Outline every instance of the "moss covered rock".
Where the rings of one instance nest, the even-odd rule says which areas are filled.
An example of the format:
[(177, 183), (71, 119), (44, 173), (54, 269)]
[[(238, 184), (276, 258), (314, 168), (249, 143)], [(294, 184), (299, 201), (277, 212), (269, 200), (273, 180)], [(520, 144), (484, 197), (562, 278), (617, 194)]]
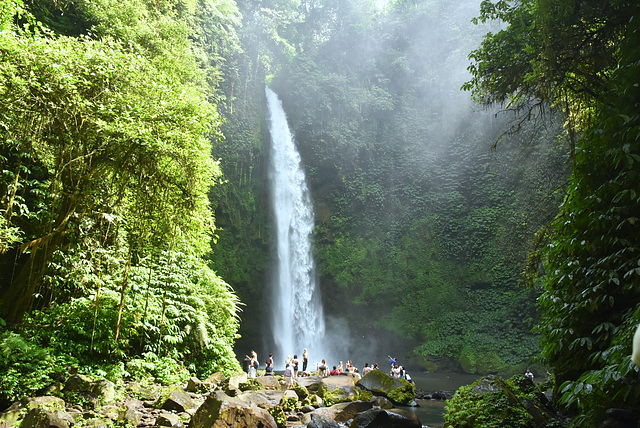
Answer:
[(500, 377), (491, 375), (481, 379), (470, 385), (459, 388), (452, 399), (448, 401), (445, 410), (445, 427), (480, 427), (490, 428), (494, 427), (527, 428), (560, 427), (565, 426), (563, 420), (554, 410), (544, 395), (535, 384), (521, 375), (515, 376), (505, 381)]
[(395, 403), (400, 404), (410, 404), (415, 398), (415, 385), (403, 379), (396, 379), (379, 370), (372, 370), (356, 383), (356, 386), (363, 388), (378, 396), (383, 396)]

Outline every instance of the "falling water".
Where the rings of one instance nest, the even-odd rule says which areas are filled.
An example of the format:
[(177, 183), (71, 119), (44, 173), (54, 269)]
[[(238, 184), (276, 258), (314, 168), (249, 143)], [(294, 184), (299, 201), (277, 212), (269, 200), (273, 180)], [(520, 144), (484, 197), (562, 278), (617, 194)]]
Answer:
[(275, 276), (273, 322), (273, 331), (275, 347), (274, 358), (277, 366), (281, 366), (287, 356), (297, 354), (301, 362), (303, 349), (308, 348), (310, 368), (316, 369), (314, 363), (323, 358), (325, 326), (321, 301), (316, 284), (315, 269), (312, 251), (311, 238), (314, 222), (312, 206), (300, 157), (293, 140), (282, 105), (276, 94), (267, 87), (266, 92), (270, 115), (271, 151), (271, 187), (277, 237), (277, 267)]

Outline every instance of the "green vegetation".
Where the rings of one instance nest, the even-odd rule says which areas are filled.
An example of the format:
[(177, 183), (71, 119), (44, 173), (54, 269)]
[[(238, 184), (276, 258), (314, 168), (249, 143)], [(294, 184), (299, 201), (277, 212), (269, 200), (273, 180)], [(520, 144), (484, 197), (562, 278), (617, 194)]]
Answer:
[(239, 323), (239, 301), (231, 289), (205, 261), (215, 229), (208, 191), (221, 175), (211, 153), (211, 139), (218, 138), (220, 118), (217, 112), (215, 85), (220, 79), (220, 53), (205, 51), (205, 46), (215, 40), (217, 49), (236, 45), (237, 39), (232, 31), (219, 41), (220, 33), (204, 33), (196, 24), (221, 8), (228, 8), (216, 20), (220, 26), (234, 23), (233, 3), (204, 2), (191, 10), (180, 2), (106, 1), (51, 2), (10, 0), (0, 8), (0, 153), (2, 220), (0, 224), (1, 312), (6, 323), (0, 333), (2, 378), (0, 400), (5, 401), (36, 392), (59, 378), (64, 366), (80, 366), (85, 371), (116, 380), (126, 377), (152, 376), (158, 382), (175, 383), (191, 373), (205, 375), (214, 371), (233, 372), (239, 368), (232, 349)]
[(505, 136), (493, 151), (491, 145), (510, 125), (507, 117), (472, 111), (466, 96), (458, 90), (468, 76), (450, 76), (452, 70), (466, 67), (467, 56), (483, 32), (467, 22), (478, 11), (468, 3), (452, 6), (446, 2), (395, 2), (384, 14), (357, 2), (348, 0), (311, 5), (269, 3), (257, 12), (244, 3), (245, 25), (240, 34), (248, 57), (238, 56), (236, 61), (252, 65), (224, 87), (228, 98), (237, 97), (225, 112), (224, 132), (234, 140), (233, 147), (220, 142), (221, 167), (229, 182), (215, 188), (215, 212), (219, 238), (215, 250), (215, 266), (234, 286), (247, 308), (243, 316), (241, 346), (248, 348), (264, 335), (260, 327), (270, 318), (269, 263), (272, 259), (266, 168), (267, 151), (264, 106), (256, 101), (264, 99), (263, 73), (282, 100), (307, 172), (316, 214), (315, 246), (325, 311), (345, 318), (353, 337), (393, 337), (402, 354), (456, 366), (467, 360), (470, 372), (519, 370), (538, 352), (536, 336), (530, 332), (537, 320), (535, 305), (540, 289), (517, 288), (536, 232), (556, 216), (568, 170), (569, 145), (562, 130), (559, 116), (550, 115), (542, 128), (524, 123), (522, 134)]
[[(247, 347), (268, 335), (272, 230), (269, 204), (264, 89), (265, 81), (280, 95), (306, 169), (316, 215), (315, 247), (325, 312), (343, 317), (351, 338), (391, 338), (384, 344), (436, 370), (440, 364), (473, 373), (507, 373), (521, 370), (537, 358), (556, 375), (555, 395), (579, 426), (598, 426), (609, 408), (640, 408), (638, 369), (629, 360), (631, 337), (640, 320), (640, 236), (637, 232), (640, 173), (640, 33), (637, 1), (621, 0), (569, 2), (558, 0), (491, 1), (450, 3), (444, 0), (392, 1), (383, 11), (364, 1), (301, 2), (212, 0), (7, 0), (0, 7), (0, 404), (38, 393), (67, 376), (68, 367), (109, 380), (136, 379), (172, 384), (218, 371), (230, 374), (239, 369), (233, 349), (238, 338)], [(475, 387), (464, 388), (448, 406), (451, 425), (490, 424), (507, 404), (513, 412), (502, 416), (514, 426), (527, 426), (530, 416), (517, 407), (528, 393), (516, 379), (503, 383), (518, 395), (476, 394)], [(461, 87), (492, 110), (475, 112)], [(410, 391), (402, 391), (393, 399), (402, 403)], [(469, 74), (456, 71), (470, 60)], [(241, 301), (248, 306), (240, 324)], [(325, 402), (344, 399), (327, 393)]]
[[(521, 374), (505, 381), (496, 377), (489, 377), (478, 380), (471, 385), (461, 387), (446, 405), (445, 426), (450, 427), (473, 427), (480, 426), (489, 428), (506, 427), (523, 428), (536, 426), (557, 427), (564, 426), (561, 420), (547, 414), (550, 408), (545, 397), (535, 384), (527, 380)], [(535, 407), (536, 411), (532, 411)]]
[(522, 2), (483, 2), (482, 19), (501, 19), (511, 24), (506, 30), (487, 35), (481, 48), (473, 52), (472, 78), (467, 87), (487, 103), (508, 101), (516, 109), (529, 111), (538, 105), (553, 105), (563, 111), (572, 144), (573, 167), (566, 197), (559, 215), (540, 239), (545, 245), (532, 257), (530, 274), (534, 281), (537, 273), (544, 292), (537, 305), (541, 316), (537, 329), (541, 336), (543, 362), (554, 369), (560, 401), (576, 416), (575, 421), (579, 426), (598, 426), (605, 418), (606, 410), (614, 407), (634, 411), (640, 403), (638, 369), (629, 359), (633, 333), (640, 320), (638, 303), (640, 279), (638, 260), (637, 206), (639, 202), (638, 173), (640, 128), (638, 79), (640, 52), (640, 29), (637, 18), (640, 11), (635, 1), (588, 1), (577, 4), (545, 0)]

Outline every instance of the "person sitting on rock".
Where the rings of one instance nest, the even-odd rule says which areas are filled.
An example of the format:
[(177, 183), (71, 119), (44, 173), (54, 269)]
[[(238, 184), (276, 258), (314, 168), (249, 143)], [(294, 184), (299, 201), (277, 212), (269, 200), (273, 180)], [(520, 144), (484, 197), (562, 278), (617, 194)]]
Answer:
[(340, 373), (335, 365), (334, 367), (333, 365), (333, 369), (330, 371), (329, 376), (335, 376), (340, 375)]
[(321, 363), (317, 364), (317, 371), (319, 376), (324, 377), (328, 375), (328, 368), (325, 359), (323, 359)]

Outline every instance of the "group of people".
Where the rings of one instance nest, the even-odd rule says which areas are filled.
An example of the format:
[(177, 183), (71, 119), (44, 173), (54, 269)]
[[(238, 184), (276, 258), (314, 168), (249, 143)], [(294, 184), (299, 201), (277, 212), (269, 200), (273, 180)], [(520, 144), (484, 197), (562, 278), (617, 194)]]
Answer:
[(388, 356), (391, 366), (390, 370), (390, 374), (394, 379), (402, 378), (412, 383), (412, 381), (410, 376), (404, 368), (404, 367), (398, 364), (396, 358)]
[(243, 370), (247, 373), (249, 378), (257, 378), (257, 372), (259, 365), (257, 353), (252, 349), (250, 355), (245, 355), (243, 362)]
[[(284, 375), (288, 388), (292, 388), (295, 380), (300, 376), (304, 377), (312, 375), (308, 370), (309, 362), (309, 356), (306, 347), (303, 351), (301, 360), (296, 355), (286, 357)], [(326, 360), (322, 358), (322, 362), (316, 363), (316, 370), (318, 375), (323, 377), (330, 376), (351, 374), (359, 378), (361, 375), (357, 367), (354, 366), (351, 360), (348, 360), (344, 366), (342, 360), (330, 370)], [(245, 356), (244, 363), (244, 369), (248, 374), (249, 378), (256, 378), (259, 365), (257, 354), (253, 349), (250, 354)], [(410, 376), (402, 366), (398, 364), (395, 358), (389, 356), (391, 368), (390, 375), (395, 378), (403, 378), (410, 382), (412, 381)], [(272, 376), (274, 368), (274, 361), (272, 352), (265, 362), (265, 376)], [(371, 371), (379, 368), (377, 363), (371, 364), (365, 363), (362, 372), (362, 377)]]

